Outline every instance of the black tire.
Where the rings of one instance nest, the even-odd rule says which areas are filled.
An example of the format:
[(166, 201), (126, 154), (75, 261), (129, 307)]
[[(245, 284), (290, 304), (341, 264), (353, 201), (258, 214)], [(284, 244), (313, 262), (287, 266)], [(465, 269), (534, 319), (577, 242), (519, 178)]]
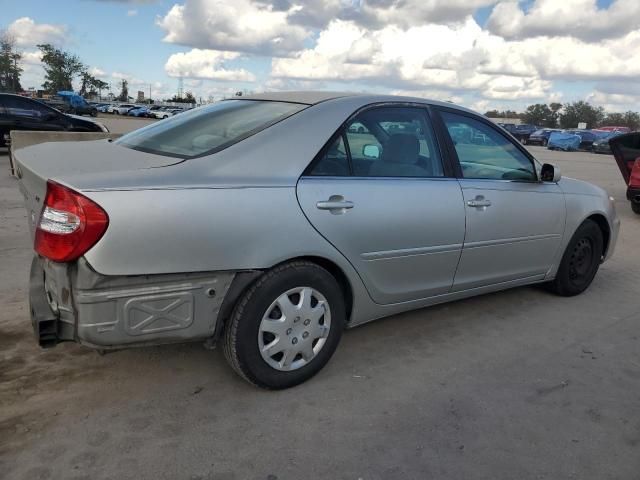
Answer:
[(640, 215), (640, 203), (631, 202), (631, 207), (633, 212), (636, 214)]
[(564, 253), (555, 279), (548, 285), (551, 291), (562, 296), (575, 296), (586, 290), (592, 282), (599, 268), (603, 251), (604, 242), (602, 230), (593, 220), (585, 220), (578, 228), (571, 239)]
[(97, 117), (98, 115), (98, 111), (96, 110), (91, 110), (90, 115), (92, 117)]
[[(332, 356), (340, 340), (346, 321), (344, 298), (340, 287), (333, 276), (325, 269), (311, 262), (305, 261), (295, 261), (275, 267), (257, 279), (240, 298), (224, 328), (223, 350), (227, 361), (242, 378), (256, 386), (267, 389), (283, 389), (295, 386), (311, 378), (323, 368)], [(258, 342), (259, 329), (263, 316), (271, 304), (281, 295), (289, 290), (304, 286), (310, 287), (322, 294), (329, 305), (331, 316), (330, 329), (324, 345), (318, 353), (305, 365), (295, 370), (282, 371), (270, 366), (260, 353)]]

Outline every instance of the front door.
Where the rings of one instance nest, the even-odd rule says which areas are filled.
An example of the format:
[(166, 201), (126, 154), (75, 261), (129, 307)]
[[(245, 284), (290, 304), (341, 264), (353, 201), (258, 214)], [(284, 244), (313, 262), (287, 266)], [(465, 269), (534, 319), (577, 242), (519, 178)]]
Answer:
[(321, 153), (298, 183), (297, 189), (299, 202), (305, 214), (314, 227), (349, 260), (359, 273), (373, 300), (382, 305), (424, 298), (449, 292), (461, 252), (465, 229), (465, 215), (461, 190), (458, 182), (447, 174), (425, 109), (410, 107), (379, 107), (360, 112), (330, 143)]
[(460, 184), (463, 192), (467, 229), (461, 259), (455, 278), (453, 291), (459, 291), (521, 279), (538, 280), (543, 278), (551, 267), (563, 236), (566, 212), (564, 196), (557, 184), (539, 182), (534, 161), (496, 127), (473, 117), (445, 110), (440, 113), (451, 140), (461, 168)]

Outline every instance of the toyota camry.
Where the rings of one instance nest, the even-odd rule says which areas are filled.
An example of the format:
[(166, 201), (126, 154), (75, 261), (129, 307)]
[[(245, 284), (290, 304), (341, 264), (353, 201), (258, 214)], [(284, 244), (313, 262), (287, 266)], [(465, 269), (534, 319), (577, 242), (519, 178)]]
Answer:
[(16, 151), (17, 171), (30, 220), (35, 253), (31, 269), (30, 310), (35, 336), (43, 348), (68, 340), (101, 350), (197, 340), (213, 347), (219, 341), (232, 368), (247, 381), (264, 388), (287, 388), (309, 379), (327, 363), (337, 347), (344, 329), (405, 311), (522, 285), (541, 284), (561, 296), (578, 295), (590, 285), (601, 263), (612, 255), (620, 226), (611, 198), (597, 186), (561, 176), (558, 167), (540, 163), (508, 133), (479, 114), (452, 104), (406, 97), (318, 92), (266, 93), (216, 102), (132, 132), (115, 141), (41, 144)]

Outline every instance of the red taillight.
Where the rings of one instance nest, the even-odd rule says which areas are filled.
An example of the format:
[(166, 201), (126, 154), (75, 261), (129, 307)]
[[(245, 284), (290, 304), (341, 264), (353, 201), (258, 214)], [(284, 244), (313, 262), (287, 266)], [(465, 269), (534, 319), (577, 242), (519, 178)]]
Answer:
[(35, 236), (35, 249), (38, 254), (57, 262), (67, 262), (75, 260), (80, 257), (96, 244), (106, 230), (109, 222), (107, 213), (98, 205), (88, 198), (70, 189), (52, 181), (48, 181), (44, 207), (39, 220)]

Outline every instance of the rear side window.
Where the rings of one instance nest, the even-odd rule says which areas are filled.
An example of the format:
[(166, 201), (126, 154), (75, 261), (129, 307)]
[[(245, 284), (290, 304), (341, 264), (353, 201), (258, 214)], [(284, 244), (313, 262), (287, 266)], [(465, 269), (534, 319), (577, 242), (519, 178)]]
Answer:
[(229, 100), (191, 110), (123, 136), (116, 143), (126, 147), (151, 153), (182, 158), (191, 158), (221, 150), (303, 109), (306, 105), (281, 102), (244, 100)]
[(28, 117), (38, 119), (53, 111), (48, 108), (48, 107), (36, 101), (32, 101), (14, 96), (5, 96), (2, 101), (7, 113), (10, 115), (21, 117)]
[(330, 176), (382, 177), (444, 177), (443, 165), (436, 146), (435, 137), (425, 109), (412, 107), (396, 107), (386, 106), (368, 109), (355, 116), (311, 168), (309, 175)]

